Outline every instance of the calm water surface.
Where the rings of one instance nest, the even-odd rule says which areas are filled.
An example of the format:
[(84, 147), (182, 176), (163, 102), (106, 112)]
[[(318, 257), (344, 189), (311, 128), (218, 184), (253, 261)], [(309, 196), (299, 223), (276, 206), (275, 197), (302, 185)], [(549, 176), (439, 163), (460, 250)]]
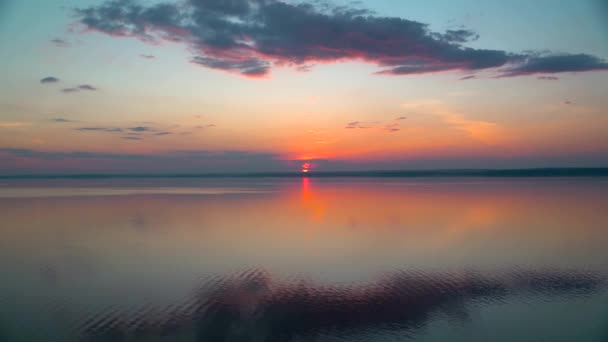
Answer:
[(197, 179), (13, 180), (0, 182), (0, 341), (554, 341), (608, 341), (608, 178), (443, 179), (302, 179)]

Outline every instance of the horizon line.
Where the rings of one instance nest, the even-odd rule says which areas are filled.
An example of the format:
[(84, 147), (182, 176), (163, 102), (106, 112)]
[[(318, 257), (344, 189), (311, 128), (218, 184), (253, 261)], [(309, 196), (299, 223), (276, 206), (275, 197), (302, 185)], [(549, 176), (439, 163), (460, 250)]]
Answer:
[(311, 171), (306, 173), (293, 171), (269, 172), (205, 172), (161, 173), (59, 173), (37, 174), (12, 174), (0, 175), (0, 179), (71, 179), (146, 178), (261, 178), (265, 177), (272, 178), (290, 178), (343, 177), (347, 178), (356, 177), (382, 178), (386, 177), (399, 178), (422, 177), (604, 177), (608, 176), (608, 167), (543, 167), (539, 168), (520, 168), (502, 169), (486, 168), (464, 169), (432, 169), (410, 170), (378, 170), (356, 171)]

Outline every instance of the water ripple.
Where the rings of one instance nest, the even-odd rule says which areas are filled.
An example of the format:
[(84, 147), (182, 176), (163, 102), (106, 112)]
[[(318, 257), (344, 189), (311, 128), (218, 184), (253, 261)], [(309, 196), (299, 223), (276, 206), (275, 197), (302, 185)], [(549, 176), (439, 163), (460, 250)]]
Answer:
[(190, 341), (311, 341), (315, 340), (348, 341), (366, 340), (366, 335), (384, 336), (389, 340), (411, 336), (434, 319), (442, 315), (461, 321), (468, 321), (467, 304), (488, 305), (503, 302), (511, 297), (524, 296), (555, 298), (568, 298), (591, 295), (606, 288), (606, 278), (591, 271), (521, 270), (499, 274), (468, 272), (427, 273), (418, 271), (396, 272), (373, 283), (338, 286), (320, 285), (304, 281), (283, 282), (276, 280), (264, 269), (252, 269), (244, 272), (206, 281), (193, 295), (182, 302), (162, 308), (144, 307), (129, 314), (112, 307), (82, 320), (77, 331), (84, 340), (105, 341), (143, 341), (152, 337), (173, 340), (180, 338)]

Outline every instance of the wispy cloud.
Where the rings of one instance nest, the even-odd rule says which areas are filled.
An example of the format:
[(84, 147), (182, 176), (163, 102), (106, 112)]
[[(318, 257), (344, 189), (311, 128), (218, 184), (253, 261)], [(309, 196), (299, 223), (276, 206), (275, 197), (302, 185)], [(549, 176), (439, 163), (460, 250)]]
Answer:
[(538, 76), (537, 79), (542, 80), (555, 81), (559, 80), (559, 78), (554, 76)]
[(129, 130), (135, 132), (149, 132), (154, 130), (150, 127), (144, 126), (135, 126), (137, 127), (132, 127), (126, 128)]
[(608, 62), (598, 57), (580, 53), (571, 54), (536, 52), (517, 53), (501, 50), (466, 47), (466, 44), (479, 38), (477, 33), (469, 29), (448, 30), (444, 32), (432, 31), (427, 24), (405, 18), (380, 16), (356, 5), (332, 6), (320, 1), (307, 3), (272, 0), (235, 0), (229, 1), (187, 0), (179, 4), (168, 2), (146, 3), (134, 0), (124, 1), (108, 0), (98, 5), (77, 9), (76, 15), (87, 30), (95, 30), (116, 37), (134, 37), (149, 43), (165, 40), (182, 43), (194, 54), (190, 62), (209, 68), (232, 72), (251, 77), (262, 77), (270, 73), (273, 68), (284, 66), (307, 70), (314, 64), (344, 61), (360, 61), (376, 65), (382, 69), (376, 74), (391, 75), (403, 75), (455, 71), (477, 72), (487, 70), (500, 77), (512, 77), (541, 73), (546, 74), (608, 70)]
[(213, 128), (217, 126), (214, 124), (207, 124), (205, 125), (198, 125), (194, 127), (197, 129), (202, 129)]
[(1, 122), (0, 120), (0, 128), (12, 127), (29, 126), (31, 125), (31, 123), (25, 122)]
[(396, 132), (401, 130), (401, 121), (407, 119), (404, 115), (387, 122), (365, 122), (355, 121), (347, 123), (344, 129), (374, 129), (383, 132)]
[(62, 118), (54, 118), (50, 120), (50, 121), (58, 123), (69, 123), (78, 122), (78, 121)]
[[(36, 173), (63, 172), (134, 172), (138, 173), (173, 172), (252, 172), (286, 170), (287, 164), (278, 154), (252, 151), (216, 151), (196, 150), (182, 151), (182, 150), (143, 154), (125, 153), (104, 153), (80, 151), (45, 151), (26, 149), (0, 148), (0, 156), (3, 166), (0, 170), (0, 174), (22, 174), (22, 172)], [(127, 141), (136, 142), (142, 139), (141, 137), (121, 136), (118, 138)], [(22, 159), (32, 161), (27, 165), (37, 165), (33, 169), (29, 166), (24, 166)]]
[(42, 78), (40, 81), (41, 84), (45, 84), (56, 83), (60, 82), (60, 79), (55, 77), (50, 76), (48, 77)]
[(449, 105), (438, 99), (420, 99), (403, 103), (401, 107), (410, 111), (422, 113), (426, 115), (432, 115), (441, 121), (441, 123), (449, 128), (466, 133), (471, 139), (488, 144), (494, 144), (504, 139), (504, 130), (497, 123), (493, 122), (469, 118), (465, 115), (451, 109)]
[(50, 40), (50, 42), (54, 45), (58, 47), (69, 47), (71, 44), (65, 40), (63, 39), (57, 38), (55, 38)]
[[(150, 126), (142, 126), (120, 127), (92, 126), (88, 126), (86, 127), (81, 127), (74, 129), (83, 132), (115, 133), (121, 133), (122, 137), (120, 138), (131, 137), (136, 137), (141, 140), (145, 137), (164, 136), (176, 134), (186, 135), (193, 133), (189, 131), (183, 132), (176, 132), (165, 129), (161, 129)], [(203, 126), (199, 126), (202, 128), (214, 127), (216, 125), (210, 124)], [(72, 122), (70, 121), (59, 121), (62, 122)], [(128, 139), (131, 140), (137, 140), (135, 139)]]
[(84, 85), (80, 85), (79, 84), (78, 89), (82, 90), (93, 91), (99, 90), (97, 88), (87, 84), (82, 84)]
[(98, 132), (109, 132), (113, 133), (118, 132), (123, 132), (123, 129), (119, 128), (98, 127), (82, 127), (80, 128), (76, 128), (76, 130), (81, 131), (85, 131), (85, 132), (89, 131)]
[(144, 54), (140, 54), (140, 57), (146, 59), (156, 59), (156, 56), (154, 55)]
[(372, 128), (372, 126), (367, 124), (364, 124), (358, 121), (352, 121), (354, 122), (350, 122), (344, 127), (347, 129), (367, 129)]
[(96, 91), (99, 89), (89, 84), (83, 84), (75, 87), (65, 88), (61, 90), (62, 92), (67, 93), (73, 93), (81, 91)]
[(395, 132), (400, 131), (400, 124), (397, 122), (393, 123), (392, 123), (384, 125), (383, 129), (388, 132)]
[(528, 75), (543, 73), (547, 74), (567, 72), (582, 72), (598, 70), (608, 70), (608, 63), (604, 60), (594, 56), (586, 54), (554, 54), (552, 55), (538, 55), (522, 56), (519, 62), (512, 65), (508, 66), (500, 76), (505, 77)]

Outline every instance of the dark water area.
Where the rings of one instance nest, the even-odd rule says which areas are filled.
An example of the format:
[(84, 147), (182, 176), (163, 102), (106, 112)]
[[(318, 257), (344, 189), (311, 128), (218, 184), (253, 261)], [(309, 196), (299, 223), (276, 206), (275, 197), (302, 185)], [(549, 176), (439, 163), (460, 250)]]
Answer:
[(487, 341), (608, 341), (608, 178), (601, 177), (503, 178), (499, 177), (371, 178), (164, 178), (133, 178), (119, 179), (0, 179), (0, 341)]

